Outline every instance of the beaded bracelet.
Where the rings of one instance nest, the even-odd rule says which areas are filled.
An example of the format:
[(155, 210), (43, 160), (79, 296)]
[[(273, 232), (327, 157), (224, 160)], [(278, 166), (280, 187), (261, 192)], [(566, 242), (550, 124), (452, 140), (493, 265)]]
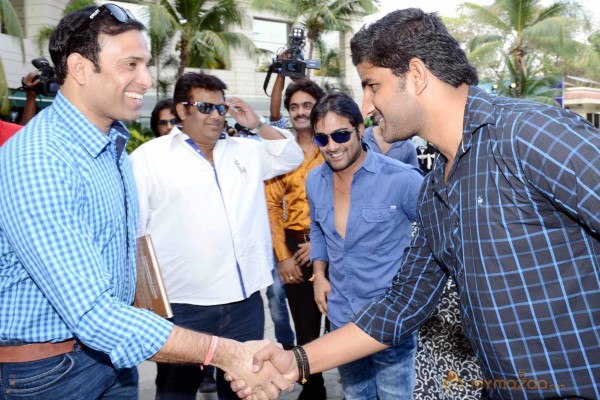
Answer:
[(306, 383), (308, 378), (310, 375), (310, 369), (307, 356), (305, 351), (302, 346), (297, 346), (292, 349), (292, 351), (294, 354), (296, 361), (299, 373), (299, 377), (298, 382), (302, 384)]

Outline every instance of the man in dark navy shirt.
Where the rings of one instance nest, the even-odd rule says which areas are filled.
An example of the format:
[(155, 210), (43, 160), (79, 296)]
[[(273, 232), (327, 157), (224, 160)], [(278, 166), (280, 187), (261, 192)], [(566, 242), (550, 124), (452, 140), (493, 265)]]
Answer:
[[(269, 346), (255, 356), (255, 363), (272, 358), (291, 381), (309, 372), (325, 370), (397, 344), (424, 323), (434, 308), (449, 276), (453, 278), (459, 291), (463, 326), (482, 368), (484, 381), (461, 383), (483, 387), (485, 397), (513, 399), (600, 398), (600, 133), (583, 118), (566, 110), (532, 102), (489, 95), (478, 87), (477, 73), (436, 14), (427, 14), (418, 9), (397, 10), (358, 32), (351, 41), (352, 57), (364, 86), (364, 111), (381, 113), (387, 124), (383, 134), (387, 141), (404, 140), (416, 134), (435, 145), (440, 154), (422, 187), (417, 219), (417, 229), (390, 289), (383, 297), (366, 305), (350, 324), (295, 351), (306, 359)], [(244, 383), (237, 382), (232, 385), (239, 389)]]

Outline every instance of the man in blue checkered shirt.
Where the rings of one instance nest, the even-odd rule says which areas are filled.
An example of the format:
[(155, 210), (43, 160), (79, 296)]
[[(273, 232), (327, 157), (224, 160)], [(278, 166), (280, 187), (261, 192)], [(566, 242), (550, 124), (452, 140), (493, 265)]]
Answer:
[[(248, 368), (252, 353), (236, 342), (179, 328), (149, 311), (132, 307), (136, 283), (135, 256), (135, 237), (137, 222), (137, 196), (129, 159), (123, 148), (130, 134), (120, 121), (138, 118), (145, 91), (153, 85), (148, 66), (150, 56), (142, 25), (125, 9), (109, 3), (100, 7), (88, 7), (70, 14), (61, 20), (50, 41), (50, 52), (61, 88), (51, 107), (44, 110), (0, 149), (0, 328), (0, 400), (24, 397), (31, 399), (133, 399), (137, 397), (137, 373), (135, 365), (148, 358), (158, 361), (215, 365), (235, 375), (251, 377)], [(279, 392), (270, 382), (278, 379), (275, 373), (258, 381), (268, 394)], [(281, 379), (279, 387), (287, 389), (291, 386)]]
[[(385, 295), (365, 306), (352, 323), (305, 346), (307, 361), (270, 346), (254, 356), (256, 363), (272, 358), (291, 381), (309, 371), (325, 370), (397, 344), (425, 322), (435, 306), (448, 278), (452, 277), (458, 287), (463, 326), (482, 368), (485, 379), (471, 382), (447, 370), (447, 392), (451, 399), (454, 385), (480, 386), (487, 399), (600, 399), (600, 133), (584, 119), (569, 111), (528, 101), (494, 96), (477, 87), (477, 73), (436, 14), (427, 14), (418, 9), (398, 10), (362, 29), (351, 40), (352, 57), (364, 86), (364, 110), (381, 113), (386, 122), (384, 136), (387, 141), (403, 140), (417, 134), (435, 145), (439, 153), (434, 168), (422, 185), (415, 236), (403, 256), (402, 265)], [(244, 382), (233, 382), (235, 390), (245, 386)]]

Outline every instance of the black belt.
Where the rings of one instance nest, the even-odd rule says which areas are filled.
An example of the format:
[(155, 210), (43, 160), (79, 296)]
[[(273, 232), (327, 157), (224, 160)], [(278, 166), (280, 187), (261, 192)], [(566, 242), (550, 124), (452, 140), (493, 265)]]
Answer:
[(297, 231), (295, 230), (285, 229), (285, 235), (294, 239), (306, 242), (310, 242), (310, 232), (309, 230), (305, 231)]

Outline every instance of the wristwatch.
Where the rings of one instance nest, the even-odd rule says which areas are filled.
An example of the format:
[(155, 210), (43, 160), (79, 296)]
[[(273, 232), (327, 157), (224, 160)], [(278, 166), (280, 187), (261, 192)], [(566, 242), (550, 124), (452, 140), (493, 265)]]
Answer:
[(263, 125), (267, 124), (267, 123), (266, 119), (262, 116), (260, 116), (259, 121), (256, 127), (250, 130), (250, 132), (254, 134), (258, 134), (258, 131), (261, 129)]

